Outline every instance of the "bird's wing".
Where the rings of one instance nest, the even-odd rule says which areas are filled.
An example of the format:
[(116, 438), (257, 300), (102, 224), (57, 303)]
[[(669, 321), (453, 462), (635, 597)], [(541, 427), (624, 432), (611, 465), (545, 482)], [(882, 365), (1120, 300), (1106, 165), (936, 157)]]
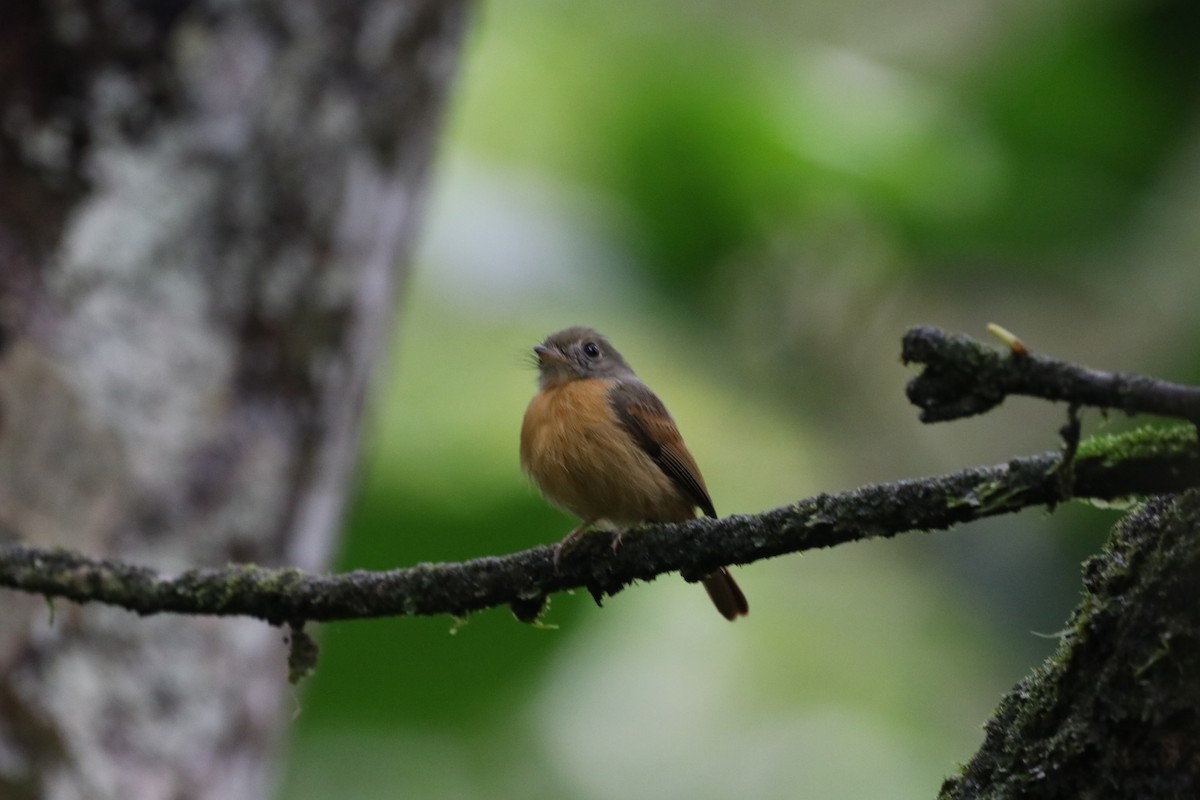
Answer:
[(608, 392), (608, 400), (619, 422), (641, 448), (671, 480), (676, 487), (709, 517), (717, 516), (700, 471), (664, 404), (645, 384), (635, 381), (617, 381)]

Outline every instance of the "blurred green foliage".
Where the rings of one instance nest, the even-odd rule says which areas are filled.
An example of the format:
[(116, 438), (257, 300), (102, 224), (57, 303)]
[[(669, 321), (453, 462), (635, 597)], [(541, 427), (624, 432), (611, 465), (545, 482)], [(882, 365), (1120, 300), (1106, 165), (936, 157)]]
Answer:
[[(1070, 3), (1036, 12), (995, 46), (933, 70), (905, 70), (809, 39), (748, 38), (734, 20), (709, 10), (682, 18), (666, 14), (671, 4), (652, 4), (652, 10), (602, 6), (554, 16), (545, 6), (529, 18), (510, 20), (511, 7), (493, 7), (498, 36), (530, 34), (528, 51), (508, 39), (498, 46), (515, 76), (509, 86), (496, 86), (503, 73), (486, 78), (494, 94), (475, 103), (483, 119), (459, 122), (464, 146), (536, 169), (559, 169), (616, 197), (635, 224), (639, 263), (674, 301), (720, 300), (717, 272), (743, 266), (742, 254), (760, 249), (774, 237), (796, 235), (850, 208), (880, 227), (895, 246), (897, 270), (993, 269), (1000, 260), (1010, 269), (1073, 271), (1062, 253), (1121, 231), (1169, 160), (1192, 134), (1200, 71), (1200, 51), (1194, 47), (1200, 12), (1187, 2)], [(588, 46), (577, 40), (586, 25)]]
[[(981, 332), (986, 321), (1004, 322), (1033, 347), (1107, 368), (1200, 375), (1196, 314), (1200, 153), (1200, 7), (1189, 0), (1036, 3), (1005, 7), (911, 0), (893, 9), (855, 3), (824, 6), (762, 0), (746, 5), (527, 1), (479, 5), (416, 280), (405, 295), (389, 383), (380, 386), (339, 568), (378, 568), (504, 553), (560, 538), (575, 522), (547, 507), (518, 473), (516, 450), (521, 414), (535, 387), (527, 348), (553, 329), (580, 322), (604, 329), (674, 412), (722, 513), (752, 512), (808, 495), (1055, 448), (1063, 409), (1017, 400), (979, 420), (921, 428), (903, 399), (896, 345), (904, 326), (920, 321)], [(543, 629), (516, 624), (505, 609), (456, 620), (390, 620), (323, 627), (318, 672), (302, 689), (293, 756), (280, 797), (729, 797), (932, 797), (942, 775), (973, 751), (990, 707), (1054, 643), (1030, 634), (1057, 631), (1077, 594), (1079, 561), (1097, 548), (1114, 514), (1070, 506), (1050, 516), (1034, 512), (932, 537), (913, 536), (758, 564), (739, 571), (753, 614), (732, 628), (709, 611), (699, 590), (671, 576), (628, 590), (598, 609), (587, 595), (554, 597)], [(1121, 424), (1088, 415), (1090, 428)]]
[[(1038, 255), (1047, 250), (1051, 256), (1100, 236), (1125, 229), (1143, 196), (1192, 131), (1200, 73), (1200, 53), (1194, 46), (1194, 34), (1200, 30), (1200, 10), (1193, 3), (1123, 3), (1099, 12), (1081, 4), (1070, 24), (1032, 32), (994, 63), (981, 66), (964, 83), (963, 94), (971, 99), (993, 135), (1003, 143), (1009, 180), (987, 215), (966, 231), (976, 248), (1021, 263), (1022, 259), (1036, 260), (1039, 269), (1053, 268), (1054, 262)], [(936, 239), (955, 232), (933, 229), (923, 238)]]

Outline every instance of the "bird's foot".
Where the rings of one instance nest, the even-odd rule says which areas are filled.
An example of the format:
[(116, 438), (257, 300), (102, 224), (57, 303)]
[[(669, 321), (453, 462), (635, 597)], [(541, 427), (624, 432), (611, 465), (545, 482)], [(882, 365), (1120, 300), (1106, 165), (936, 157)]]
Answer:
[(585, 521), (578, 526), (569, 533), (557, 544), (553, 547), (553, 564), (557, 572), (561, 557), (564, 551), (576, 541), (591, 525), (593, 521)]
[(613, 532), (612, 538), (610, 546), (613, 553), (617, 551), (621, 545), (624, 536), (628, 529), (621, 528)]

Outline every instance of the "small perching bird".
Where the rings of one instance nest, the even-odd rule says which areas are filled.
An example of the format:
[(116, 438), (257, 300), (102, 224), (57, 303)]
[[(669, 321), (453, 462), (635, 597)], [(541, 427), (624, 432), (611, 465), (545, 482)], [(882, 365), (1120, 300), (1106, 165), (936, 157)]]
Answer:
[[(591, 328), (573, 327), (555, 333), (533, 348), (539, 367), (539, 389), (526, 410), (521, 434), (520, 463), (549, 502), (580, 518), (582, 522), (556, 547), (556, 555), (591, 525), (603, 523), (616, 527), (615, 547), (626, 528), (642, 523), (683, 521), (694, 518), (697, 507), (709, 518), (717, 516), (699, 469), (662, 400), (642, 382), (607, 339)], [(731, 621), (749, 612), (746, 598), (726, 568), (721, 568), (701, 581), (719, 612)]]

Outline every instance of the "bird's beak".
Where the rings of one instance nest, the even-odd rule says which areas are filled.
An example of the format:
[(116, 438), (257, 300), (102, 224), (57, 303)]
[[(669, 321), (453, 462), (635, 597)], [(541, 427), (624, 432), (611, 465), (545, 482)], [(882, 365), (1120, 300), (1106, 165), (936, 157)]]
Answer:
[(554, 348), (539, 344), (533, 347), (533, 351), (537, 357), (540, 365), (544, 366), (554, 363), (566, 363), (566, 358), (561, 352)]

